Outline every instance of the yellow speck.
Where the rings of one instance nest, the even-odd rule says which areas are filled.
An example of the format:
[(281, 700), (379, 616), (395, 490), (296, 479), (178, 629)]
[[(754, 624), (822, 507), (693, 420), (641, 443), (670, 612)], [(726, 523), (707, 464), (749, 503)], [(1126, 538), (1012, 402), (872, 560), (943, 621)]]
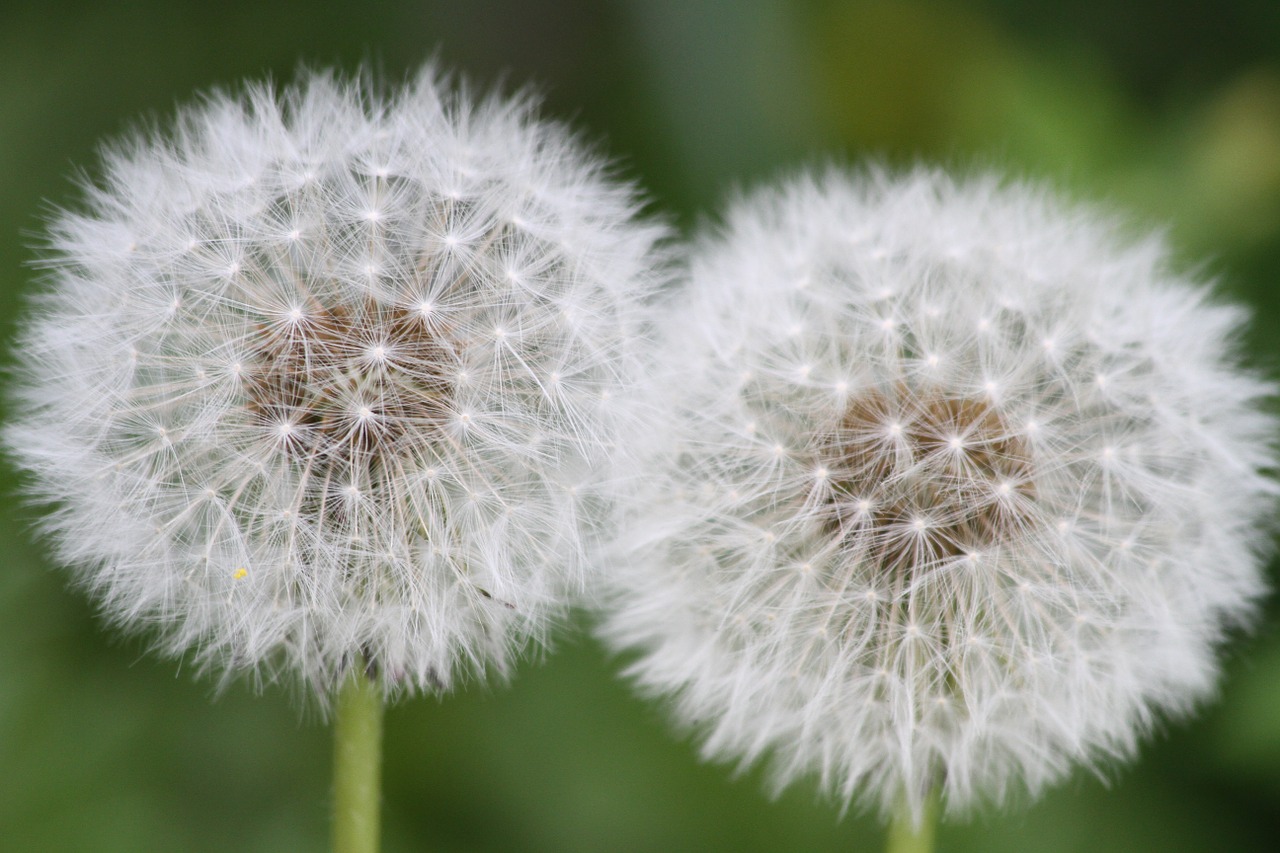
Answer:
[(235, 571), (233, 575), (233, 579), (238, 580), (246, 577), (248, 573), (246, 568), (240, 567)]

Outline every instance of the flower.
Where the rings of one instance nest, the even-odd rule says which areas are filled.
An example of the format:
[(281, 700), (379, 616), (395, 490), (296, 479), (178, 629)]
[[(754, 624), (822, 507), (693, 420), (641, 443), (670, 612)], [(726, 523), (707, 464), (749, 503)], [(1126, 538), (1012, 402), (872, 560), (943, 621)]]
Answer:
[(769, 757), (778, 790), (810, 773), (835, 797), (919, 816), (936, 789), (952, 813), (1038, 791), (1074, 766), (1130, 754), (1155, 721), (1186, 712), (1215, 687), (1215, 651), (1228, 629), (1246, 623), (1263, 588), (1259, 565), (1268, 541), (1259, 524), (1275, 507), (1275, 419), (1258, 408), (1272, 387), (1239, 367), (1232, 344), (1245, 315), (1174, 272), (1159, 238), (1125, 242), (1098, 212), (1064, 205), (1043, 189), (982, 177), (961, 181), (924, 169), (897, 176), (879, 172), (809, 174), (736, 202), (721, 233), (704, 239), (692, 256), (689, 288), (666, 307), (664, 343), (644, 429), (626, 443), (645, 467), (628, 508), (627, 569), (619, 573), (601, 632), (616, 647), (637, 653), (629, 671), (645, 692), (670, 697), (678, 720), (703, 732), (706, 756), (749, 763)]
[(57, 505), (46, 528), (113, 623), (152, 633), (161, 649), (221, 672), (292, 677), (325, 697), (355, 660), (365, 659), (384, 690), (446, 691), (460, 674), (507, 669), (512, 653), (541, 637), (590, 577), (584, 550), (603, 512), (595, 475), (609, 455), (617, 416), (612, 401), (627, 385), (639, 312), (655, 281), (654, 248), (664, 229), (637, 219), (638, 199), (563, 127), (537, 118), (528, 97), (473, 99), (427, 68), (398, 92), (380, 94), (364, 79), (312, 72), (284, 89), (254, 84), (235, 94), (216, 93), (181, 111), (171, 132), (127, 139), (106, 151), (101, 182), (86, 187), (83, 211), (58, 213), (48, 236), (49, 285), (21, 338), (15, 411), (3, 439), (39, 498)]

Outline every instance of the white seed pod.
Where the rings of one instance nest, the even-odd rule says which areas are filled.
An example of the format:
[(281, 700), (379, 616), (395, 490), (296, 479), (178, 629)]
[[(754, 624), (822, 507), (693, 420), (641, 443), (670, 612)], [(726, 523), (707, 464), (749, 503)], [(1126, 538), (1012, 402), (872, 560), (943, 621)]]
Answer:
[(1129, 754), (1157, 719), (1185, 712), (1214, 689), (1223, 631), (1246, 622), (1263, 587), (1259, 564), (1270, 543), (1260, 523), (1275, 510), (1275, 420), (1258, 407), (1273, 388), (1240, 367), (1234, 349), (1244, 311), (1214, 302), (1206, 288), (1173, 272), (1159, 238), (1124, 243), (1104, 216), (1063, 205), (1044, 190), (983, 177), (957, 182), (927, 169), (900, 176), (830, 171), (756, 193), (733, 204), (722, 232), (704, 239), (692, 254), (689, 288), (670, 302), (647, 422), (627, 444), (637, 457), (629, 531), (619, 547), (627, 559), (602, 630), (615, 647), (639, 652), (629, 672), (647, 693), (671, 697), (677, 719), (703, 733), (706, 756), (746, 763), (769, 757), (778, 789), (807, 774), (840, 800), (916, 814), (934, 789), (953, 812), (1037, 792), (1071, 768)]
[(473, 99), (427, 68), (400, 91), (382, 94), (364, 80), (313, 72), (289, 87), (250, 86), (182, 110), (172, 131), (129, 139), (106, 150), (101, 181), (86, 188), (84, 209), (57, 215), (48, 240), (49, 285), (21, 336), (15, 414), (3, 438), (38, 498), (56, 504), (46, 528), (112, 622), (153, 632), (161, 649), (220, 672), (289, 677), (325, 697), (353, 660), (374, 664), (383, 690), (444, 691), (460, 674), (507, 670), (513, 652), (540, 638), (588, 580), (585, 539), (603, 515), (594, 476), (611, 454), (617, 416), (612, 402), (627, 387), (641, 306), (655, 285), (655, 245), (664, 229), (637, 219), (638, 197), (563, 127), (538, 118), (528, 97)]

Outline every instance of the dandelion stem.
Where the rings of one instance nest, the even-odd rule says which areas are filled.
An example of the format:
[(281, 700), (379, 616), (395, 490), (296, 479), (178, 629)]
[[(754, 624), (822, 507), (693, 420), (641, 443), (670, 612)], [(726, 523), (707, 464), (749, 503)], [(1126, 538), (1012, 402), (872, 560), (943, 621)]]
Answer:
[(935, 793), (927, 798), (917, 821), (905, 797), (900, 802), (894, 814), (888, 830), (886, 853), (931, 853), (934, 849), (934, 839), (937, 815), (937, 797)]
[(334, 729), (334, 757), (332, 843), (333, 853), (377, 853), (379, 848), (381, 749), (383, 706), (381, 695), (361, 666), (356, 666), (338, 693)]

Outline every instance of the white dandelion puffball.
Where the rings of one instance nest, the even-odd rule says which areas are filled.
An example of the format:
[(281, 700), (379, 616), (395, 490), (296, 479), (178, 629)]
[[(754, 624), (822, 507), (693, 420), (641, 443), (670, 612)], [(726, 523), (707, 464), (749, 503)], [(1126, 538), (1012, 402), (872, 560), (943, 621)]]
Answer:
[(1233, 350), (1243, 312), (1214, 302), (1204, 287), (1174, 274), (1158, 238), (1124, 243), (1097, 213), (1064, 206), (1042, 190), (983, 177), (960, 182), (924, 169), (905, 175), (831, 172), (806, 176), (735, 203), (721, 232), (693, 252), (689, 289), (670, 304), (649, 433), (627, 443), (650, 468), (637, 481), (624, 550), (628, 558), (602, 631), (617, 648), (638, 650), (630, 672), (646, 692), (672, 697), (676, 717), (704, 734), (706, 756), (749, 763), (768, 757), (778, 789), (807, 774), (840, 800), (919, 815), (931, 791), (940, 791), (951, 813), (1034, 794), (1072, 767), (1130, 754), (1155, 721), (1185, 711), (1213, 690), (1223, 632), (1247, 621), (1264, 586), (1259, 567), (1269, 540), (1259, 522), (1274, 510), (1275, 419), (1258, 408), (1272, 387), (1241, 369)]
[(48, 238), (49, 283), (20, 342), (16, 416), (4, 434), (9, 452), (29, 474), (34, 495), (57, 505), (47, 524), (63, 560), (74, 566), (112, 622), (150, 632), (163, 650), (227, 675), (243, 671), (303, 683), (324, 697), (354, 661), (366, 661), (385, 691), (444, 691), (461, 675), (506, 670), (515, 651), (539, 639), (589, 579), (586, 542), (604, 513), (595, 479), (611, 453), (617, 419), (613, 400), (626, 389), (641, 306), (655, 286), (653, 249), (664, 230), (637, 218), (638, 198), (564, 128), (537, 118), (528, 97), (472, 99), (428, 68), (398, 91), (381, 94), (367, 79), (309, 72), (291, 87), (249, 86), (237, 94), (215, 94), (180, 112), (173, 130), (126, 140), (105, 151), (101, 181), (87, 188), (83, 210), (57, 214)]

